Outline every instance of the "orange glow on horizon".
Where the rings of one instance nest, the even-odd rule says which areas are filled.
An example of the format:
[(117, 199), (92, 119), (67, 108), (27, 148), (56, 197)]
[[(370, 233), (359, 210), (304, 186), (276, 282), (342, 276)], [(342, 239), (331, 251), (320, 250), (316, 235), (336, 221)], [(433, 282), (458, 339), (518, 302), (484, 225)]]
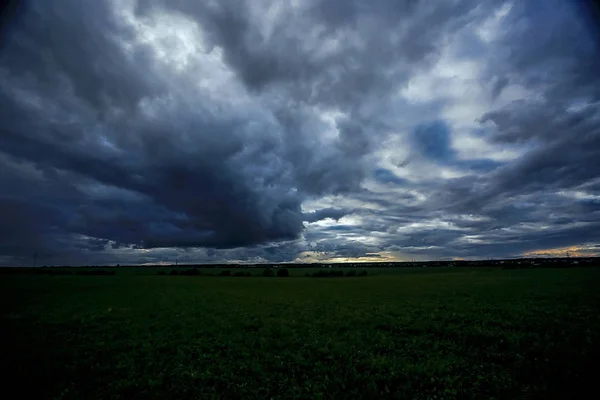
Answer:
[(595, 248), (582, 245), (575, 245), (571, 246), (549, 249), (534, 250), (526, 252), (521, 255), (524, 257), (564, 257), (568, 256), (577, 257), (592, 257), (598, 255)]

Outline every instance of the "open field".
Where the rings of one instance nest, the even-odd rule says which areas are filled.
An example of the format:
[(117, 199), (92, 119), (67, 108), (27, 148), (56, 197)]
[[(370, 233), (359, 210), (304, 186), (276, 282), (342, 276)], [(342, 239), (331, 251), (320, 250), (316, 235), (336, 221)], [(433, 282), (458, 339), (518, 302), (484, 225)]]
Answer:
[(1, 362), (5, 393), (18, 393), (20, 397), (60, 399), (163, 398), (391, 398), (439, 399), (468, 398), (575, 398), (595, 382), (594, 370), (600, 357), (600, 268), (506, 270), (487, 268), (406, 269), (370, 270), (367, 277), (313, 279), (300, 277), (307, 271), (291, 270), (292, 278), (172, 276), (144, 275), (142, 269), (119, 271), (113, 276), (0, 276)]

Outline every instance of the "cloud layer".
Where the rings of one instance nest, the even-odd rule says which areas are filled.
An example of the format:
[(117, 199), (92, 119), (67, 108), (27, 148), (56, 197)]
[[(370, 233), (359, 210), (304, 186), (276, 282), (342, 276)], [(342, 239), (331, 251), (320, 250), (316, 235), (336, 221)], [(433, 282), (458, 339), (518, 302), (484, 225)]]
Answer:
[(594, 252), (600, 242), (600, 88), (598, 43), (584, 9), (563, 1), (450, 1), (435, 5), (426, 0), (365, 2), (355, 1), (141, 1), (53, 2), (30, 0), (3, 21), (0, 61), (0, 264), (29, 264), (35, 252), (42, 264), (142, 263), (179, 260), (192, 262), (374, 259), (387, 260), (511, 256), (576, 246)]

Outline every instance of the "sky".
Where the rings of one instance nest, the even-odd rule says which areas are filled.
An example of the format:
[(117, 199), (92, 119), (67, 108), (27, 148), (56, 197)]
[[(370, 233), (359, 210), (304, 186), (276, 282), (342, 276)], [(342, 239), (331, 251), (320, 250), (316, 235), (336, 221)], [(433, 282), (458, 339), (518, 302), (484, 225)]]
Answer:
[(455, 1), (263, 0), (232, 1), (154, 0), (30, 0), (3, 16), (0, 37), (0, 265), (55, 265), (81, 265), (158, 263), (390, 261), (493, 258), (527, 256), (600, 254), (600, 68), (598, 24), (580, 0)]

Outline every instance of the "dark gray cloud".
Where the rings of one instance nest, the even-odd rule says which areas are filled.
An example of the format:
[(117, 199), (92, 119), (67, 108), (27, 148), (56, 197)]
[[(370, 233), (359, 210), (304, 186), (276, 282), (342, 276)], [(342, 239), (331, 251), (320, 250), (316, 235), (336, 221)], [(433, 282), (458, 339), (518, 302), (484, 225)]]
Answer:
[(39, 0), (26, 3), (2, 20), (0, 60), (0, 264), (28, 263), (34, 252), (48, 264), (172, 262), (267, 261), (279, 262), (307, 258), (503, 256), (564, 246), (599, 243), (600, 87), (597, 44), (577, 9), (565, 2), (449, 1), (434, 5), (426, 0), (366, 2), (354, 1), (142, 1), (50, 2)]

